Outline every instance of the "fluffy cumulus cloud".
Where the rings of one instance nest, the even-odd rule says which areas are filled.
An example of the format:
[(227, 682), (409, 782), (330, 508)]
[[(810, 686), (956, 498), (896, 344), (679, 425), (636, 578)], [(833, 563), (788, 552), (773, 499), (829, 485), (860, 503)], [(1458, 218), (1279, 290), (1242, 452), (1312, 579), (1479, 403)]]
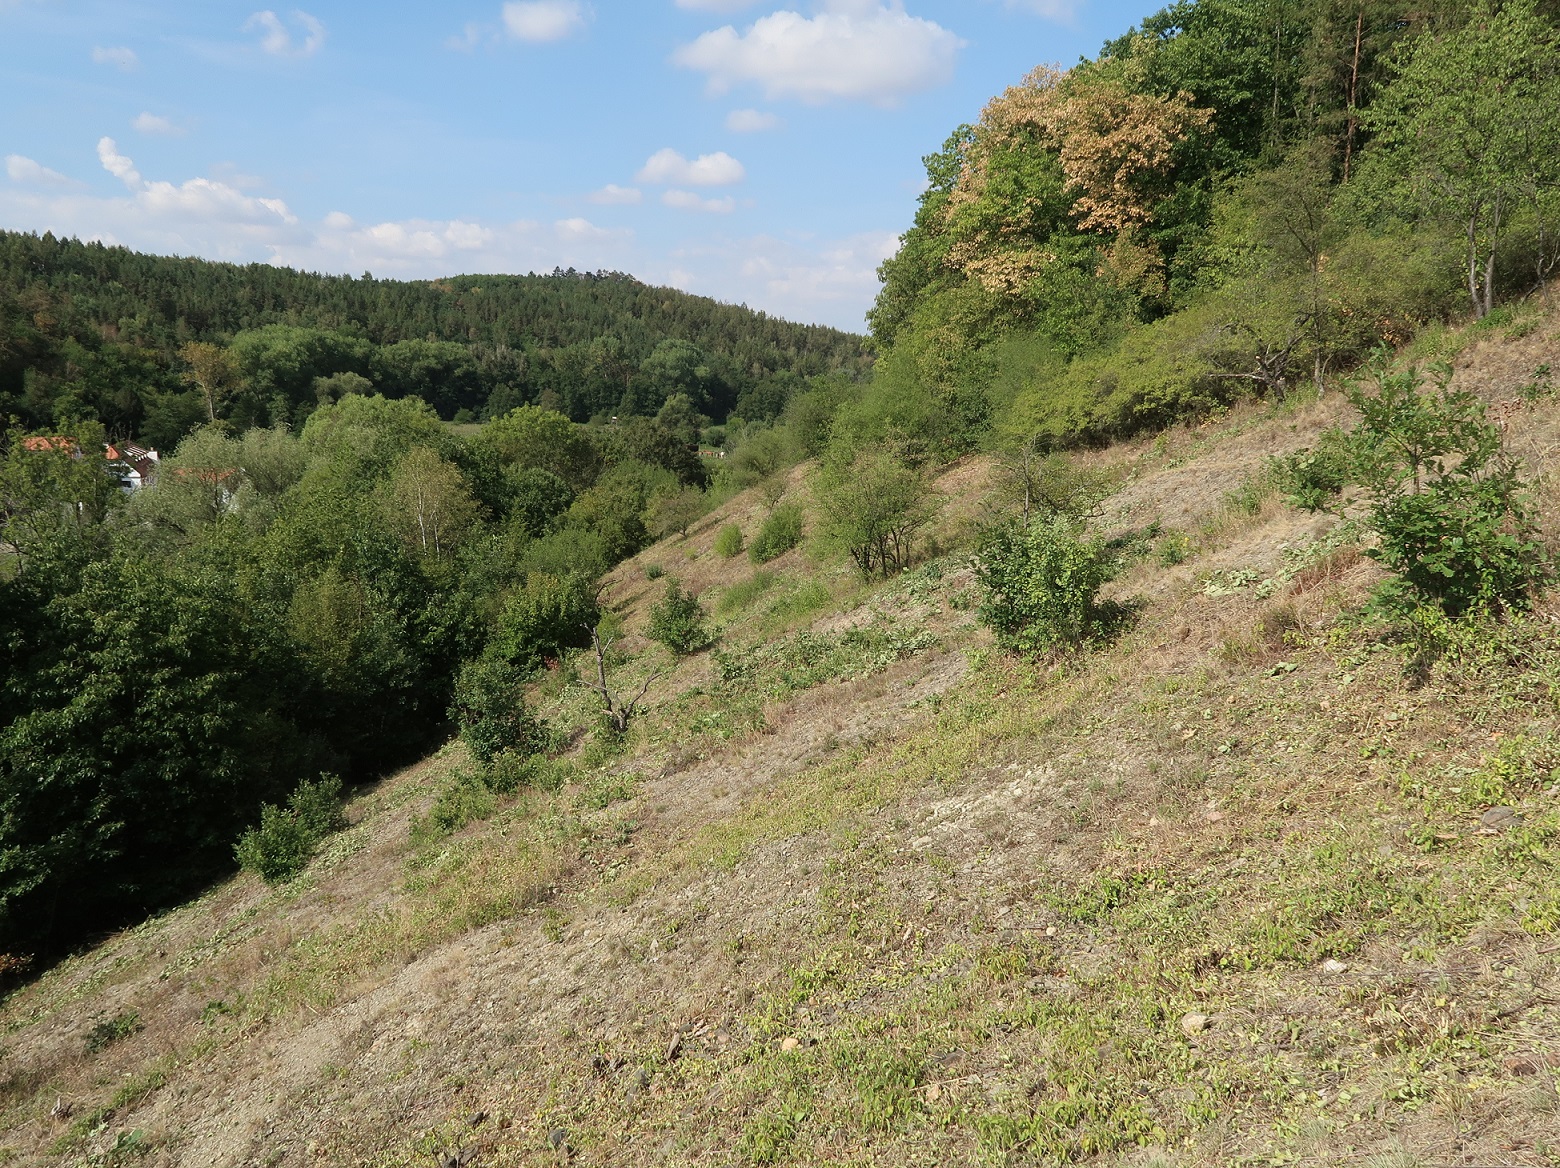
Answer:
[(736, 209), (736, 202), (732, 197), (716, 198), (705, 198), (695, 193), (678, 189), (672, 189), (663, 193), (661, 201), (666, 206), (681, 210), (720, 214), (728, 214)]
[(167, 118), (147, 112), (143, 112), (134, 119), (131, 124), (133, 129), (143, 134), (165, 136), (182, 136), (186, 131)]
[(62, 174), (44, 166), (32, 159), (21, 155), (12, 154), (5, 157), (6, 173), (11, 182), (26, 186), (63, 188), (82, 185)]
[(550, 271), (556, 266), (626, 270), (645, 267), (631, 231), (602, 228), (581, 217), (545, 224), (528, 221), (488, 223), (462, 219), (412, 219), (362, 223), (339, 209), (314, 222), (305, 222), (283, 201), (244, 192), (232, 180), (203, 176), (176, 183), (147, 178), (113, 138), (98, 142), (98, 162), (124, 189), (107, 196), (19, 154), (6, 157), (0, 189), (0, 221), (15, 228), (113, 242), (148, 251), (244, 262), (265, 261), (311, 270), (378, 273), (409, 278), (426, 278), (472, 271)]
[(243, 32), (260, 34), (260, 48), (271, 55), (286, 57), (306, 57), (314, 55), (323, 47), (327, 31), (317, 18), (303, 11), (292, 11), (291, 19), (302, 39), (295, 39), (294, 32), (273, 10), (263, 10), (253, 13), (243, 27)]
[(898, 0), (830, 0), (818, 14), (809, 18), (793, 11), (779, 11), (760, 19), (743, 33), (731, 26), (708, 32), (673, 54), (675, 64), (707, 74), (711, 93), (720, 94), (745, 83), (759, 86), (771, 99), (792, 98), (814, 105), (839, 100), (858, 100), (884, 106), (894, 105), (905, 97), (949, 82), (964, 41), (935, 22), (910, 15)]
[(95, 47), (92, 51), (92, 60), (98, 64), (114, 66), (126, 71), (136, 68), (139, 63), (138, 55), (131, 49), (127, 47)]
[(782, 119), (773, 113), (750, 109), (738, 109), (730, 112), (725, 120), (726, 127), (733, 132), (744, 133), (755, 133), (779, 128), (783, 123)]
[(690, 160), (671, 148), (664, 148), (650, 157), (635, 177), (638, 181), (655, 184), (672, 184), (688, 186), (723, 186), (742, 182), (746, 176), (745, 168), (740, 162), (725, 152), (716, 152)]
[(589, 18), (584, 6), (576, 0), (512, 0), (503, 6), (502, 15), (504, 26), (513, 38), (530, 43), (548, 43), (563, 40), (584, 28)]
[(626, 187), (615, 184), (609, 184), (587, 196), (591, 202), (600, 205), (636, 205), (642, 202), (642, 193), (638, 188)]

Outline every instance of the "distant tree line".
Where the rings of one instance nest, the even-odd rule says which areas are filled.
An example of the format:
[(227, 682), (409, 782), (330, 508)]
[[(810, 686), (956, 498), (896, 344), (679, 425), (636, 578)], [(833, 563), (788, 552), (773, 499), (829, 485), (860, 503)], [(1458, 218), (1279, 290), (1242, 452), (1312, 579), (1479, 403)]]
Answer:
[[(831, 328), (793, 324), (756, 311), (641, 283), (622, 274), (557, 271), (549, 276), (475, 276), (417, 282), (315, 275), (264, 265), (243, 266), (138, 254), (119, 247), (0, 231), (0, 415), (39, 429), (83, 419), (100, 420), (112, 435), (170, 447), (195, 425), (217, 413), (238, 429), (287, 423), (298, 429), (319, 405), (351, 392), (422, 398), (445, 420), (477, 421), (538, 402), (581, 422), (597, 417), (655, 414), (673, 394), (682, 393), (712, 419), (773, 417), (799, 382), (826, 372), (862, 373), (871, 365), (860, 338)], [(228, 349), (237, 365), (217, 410), (192, 377), (191, 344)]]

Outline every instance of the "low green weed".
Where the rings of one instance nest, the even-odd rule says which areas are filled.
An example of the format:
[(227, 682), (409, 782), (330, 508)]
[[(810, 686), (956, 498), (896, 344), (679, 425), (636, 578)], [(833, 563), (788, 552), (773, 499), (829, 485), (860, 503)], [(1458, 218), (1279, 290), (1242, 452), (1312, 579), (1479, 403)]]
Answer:
[(144, 1025), (138, 1012), (133, 1010), (124, 1012), (113, 1017), (97, 1023), (89, 1030), (85, 1040), (85, 1052), (90, 1055), (100, 1053), (116, 1043), (142, 1030)]

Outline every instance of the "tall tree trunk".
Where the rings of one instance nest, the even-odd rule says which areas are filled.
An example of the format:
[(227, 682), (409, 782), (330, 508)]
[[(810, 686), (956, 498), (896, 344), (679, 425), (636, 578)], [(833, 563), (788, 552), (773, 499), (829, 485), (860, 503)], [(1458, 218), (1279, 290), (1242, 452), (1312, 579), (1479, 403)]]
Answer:
[(1476, 316), (1483, 317), (1480, 293), (1478, 245), (1477, 239), (1478, 219), (1478, 209), (1475, 208), (1468, 219), (1467, 230), (1467, 286)]
[(1494, 305), (1497, 253), (1504, 208), (1504, 194), (1497, 194), (1495, 198), (1486, 260), (1483, 275), (1483, 301), (1481, 317), (1486, 316), (1493, 310)]
[(1348, 99), (1349, 115), (1347, 125), (1343, 179), (1346, 183), (1350, 179), (1354, 142), (1358, 124), (1357, 113), (1357, 91), (1363, 27), (1363, 8), (1358, 15)]

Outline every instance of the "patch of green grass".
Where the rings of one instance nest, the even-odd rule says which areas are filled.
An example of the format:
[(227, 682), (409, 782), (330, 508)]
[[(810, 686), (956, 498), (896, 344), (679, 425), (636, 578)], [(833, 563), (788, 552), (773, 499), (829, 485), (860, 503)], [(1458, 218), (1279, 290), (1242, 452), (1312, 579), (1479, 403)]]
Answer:
[(814, 615), (826, 609), (833, 603), (834, 599), (829, 589), (821, 580), (810, 578), (784, 591), (773, 600), (766, 610), (764, 624), (771, 628), (789, 624)]
[(629, 774), (603, 774), (595, 777), (585, 784), (575, 801), (582, 810), (602, 810), (615, 804), (633, 799), (637, 792), (636, 776)]
[(792, 1144), (811, 1114), (810, 1105), (804, 1097), (792, 1096), (775, 1102), (748, 1121), (737, 1144), (737, 1153), (752, 1164), (765, 1165), (777, 1163), (788, 1155)]
[(936, 636), (924, 629), (883, 623), (853, 628), (837, 635), (804, 632), (743, 648), (717, 651), (715, 657), (720, 686), (759, 692), (778, 698), (833, 680), (845, 680), (880, 672), (900, 660), (921, 652), (936, 643)]
[(767, 571), (756, 571), (752, 576), (731, 586), (721, 595), (716, 607), (717, 614), (726, 615), (741, 612), (753, 604), (756, 600), (774, 587), (778, 579), (775, 573)]

